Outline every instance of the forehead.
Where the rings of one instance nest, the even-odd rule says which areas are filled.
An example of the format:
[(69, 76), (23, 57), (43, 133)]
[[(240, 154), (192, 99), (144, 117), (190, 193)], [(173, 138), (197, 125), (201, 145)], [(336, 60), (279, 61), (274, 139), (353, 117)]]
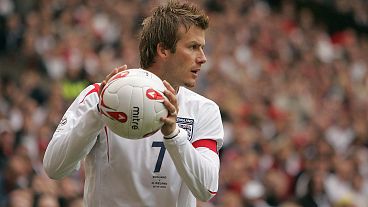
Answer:
[(187, 30), (184, 26), (180, 26), (178, 32), (178, 34), (179, 38), (178, 43), (180, 42), (185, 44), (186, 43), (194, 42), (197, 43), (204, 45), (205, 43), (205, 30), (201, 29), (201, 28), (196, 26), (192, 26)]

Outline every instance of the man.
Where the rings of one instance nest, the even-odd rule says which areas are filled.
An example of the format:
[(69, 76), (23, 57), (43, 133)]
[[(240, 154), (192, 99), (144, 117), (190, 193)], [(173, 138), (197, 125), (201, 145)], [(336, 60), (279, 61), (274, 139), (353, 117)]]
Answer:
[(63, 117), (50, 142), (44, 157), (44, 166), (47, 173), (51, 178), (59, 179), (78, 169), (81, 160), (85, 158), (85, 171), (86, 175), (84, 200), (86, 207), (96, 206), (100, 207), (113, 206), (151, 206), (169, 207), (176, 206), (185, 207), (196, 206), (196, 199), (207, 201), (216, 194), (218, 187), (219, 165), (218, 151), (222, 145), (223, 140), (223, 127), (218, 106), (213, 102), (187, 89), (195, 86), (202, 64), (207, 61), (203, 49), (205, 42), (205, 31), (208, 26), (208, 19), (201, 10), (189, 3), (182, 3), (171, 1), (165, 5), (156, 7), (151, 17), (144, 19), (139, 48), (142, 68), (154, 73), (162, 79), (167, 89), (164, 93), (167, 98), (164, 103), (169, 112), (168, 117), (160, 119), (164, 124), (160, 131), (149, 137), (138, 140), (132, 140), (121, 138), (108, 129), (103, 123), (98, 109), (99, 93), (110, 77), (122, 70), (126, 69), (126, 65), (115, 70), (100, 84), (95, 84), (86, 88), (72, 104)]

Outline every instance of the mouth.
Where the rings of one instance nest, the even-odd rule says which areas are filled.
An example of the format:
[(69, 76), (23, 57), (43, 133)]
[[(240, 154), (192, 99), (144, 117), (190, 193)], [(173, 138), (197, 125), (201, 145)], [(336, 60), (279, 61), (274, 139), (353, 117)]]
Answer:
[(199, 69), (195, 69), (191, 70), (191, 73), (197, 76), (199, 73), (200, 69), (198, 68)]

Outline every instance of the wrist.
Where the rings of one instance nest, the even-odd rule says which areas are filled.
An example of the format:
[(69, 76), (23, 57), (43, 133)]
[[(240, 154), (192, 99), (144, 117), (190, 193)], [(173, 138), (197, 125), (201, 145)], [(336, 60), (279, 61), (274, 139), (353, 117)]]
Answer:
[(164, 139), (172, 139), (176, 137), (180, 132), (180, 130), (178, 126), (176, 124), (176, 127), (173, 131), (173, 132), (167, 135), (164, 135)]

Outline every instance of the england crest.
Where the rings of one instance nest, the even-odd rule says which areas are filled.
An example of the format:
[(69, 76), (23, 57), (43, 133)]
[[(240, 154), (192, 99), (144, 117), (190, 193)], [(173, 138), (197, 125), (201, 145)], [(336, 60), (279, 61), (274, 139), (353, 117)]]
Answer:
[(177, 117), (177, 123), (179, 127), (186, 130), (188, 134), (189, 140), (189, 141), (191, 140), (193, 135), (193, 131), (194, 119), (189, 118)]

